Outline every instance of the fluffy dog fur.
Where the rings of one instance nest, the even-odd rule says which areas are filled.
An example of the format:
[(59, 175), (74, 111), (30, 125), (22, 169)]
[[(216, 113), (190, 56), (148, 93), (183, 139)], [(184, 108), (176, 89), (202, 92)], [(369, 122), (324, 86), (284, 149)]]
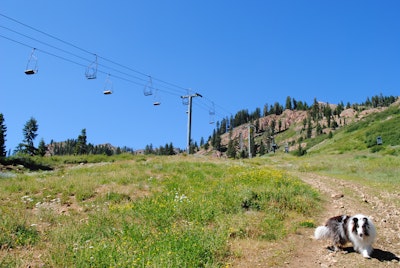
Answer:
[(354, 250), (362, 254), (366, 258), (370, 258), (373, 251), (372, 245), (376, 236), (376, 230), (374, 225), (370, 218), (362, 214), (358, 214), (354, 216), (341, 215), (333, 217), (327, 220), (325, 226), (320, 226), (316, 228), (314, 235), (316, 239), (332, 239), (334, 250), (340, 250), (350, 241), (353, 245)]

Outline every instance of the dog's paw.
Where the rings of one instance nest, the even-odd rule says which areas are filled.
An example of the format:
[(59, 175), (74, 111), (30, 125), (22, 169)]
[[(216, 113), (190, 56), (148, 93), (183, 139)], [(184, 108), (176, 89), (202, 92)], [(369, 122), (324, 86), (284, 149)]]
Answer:
[(370, 255), (368, 251), (369, 250), (364, 250), (361, 252), (363, 257), (369, 259), (371, 259)]

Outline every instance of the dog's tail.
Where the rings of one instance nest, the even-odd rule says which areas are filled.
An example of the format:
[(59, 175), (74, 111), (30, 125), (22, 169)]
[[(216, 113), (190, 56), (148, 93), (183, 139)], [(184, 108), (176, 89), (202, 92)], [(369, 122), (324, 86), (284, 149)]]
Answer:
[(318, 226), (315, 230), (314, 235), (315, 239), (319, 240), (320, 239), (329, 239), (330, 237), (330, 229), (328, 227), (324, 226)]

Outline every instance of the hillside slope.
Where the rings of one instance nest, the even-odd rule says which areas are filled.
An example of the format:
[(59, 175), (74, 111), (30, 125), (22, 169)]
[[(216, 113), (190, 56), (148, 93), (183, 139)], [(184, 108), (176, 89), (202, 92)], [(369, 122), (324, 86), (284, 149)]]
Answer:
[[(261, 142), (270, 148), (273, 143), (277, 144), (282, 152), (287, 145), (290, 151), (296, 151), (300, 144), (302, 148), (310, 152), (337, 153), (342, 153), (345, 151), (370, 149), (377, 151), (384, 149), (391, 153), (399, 153), (400, 137), (400, 98), (388, 107), (370, 108), (368, 109), (364, 108), (357, 111), (352, 108), (345, 109), (338, 115), (331, 115), (331, 127), (328, 127), (328, 120), (324, 115), (319, 119), (310, 121), (312, 126), (311, 134), (307, 134), (307, 120), (310, 120), (310, 113), (307, 111), (299, 111), (285, 110), (281, 115), (270, 115), (261, 118), (253, 122), (235, 127), (228, 132), (221, 135), (221, 144), (223, 148), (227, 149), (229, 141), (233, 141), (236, 147), (236, 151), (248, 150), (249, 126), (250, 124), (252, 129), (251, 134), (254, 138), (254, 145), (256, 153), (258, 154)], [(376, 140), (379, 135), (383, 141), (383, 146), (376, 147)]]

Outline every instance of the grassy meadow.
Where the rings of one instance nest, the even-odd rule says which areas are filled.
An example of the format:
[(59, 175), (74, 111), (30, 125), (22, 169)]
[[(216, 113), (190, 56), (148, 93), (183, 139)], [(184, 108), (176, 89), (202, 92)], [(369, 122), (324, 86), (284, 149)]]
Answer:
[(314, 226), (310, 215), (318, 206), (320, 200), (317, 192), (287, 173), (270, 167), (268, 158), (256, 161), (218, 160), (204, 157), (188, 156), (159, 157), (155, 156), (124, 156), (106, 161), (92, 159), (79, 159), (87, 164), (75, 164), (72, 158), (48, 158), (55, 168), (51, 171), (0, 173), (0, 267), (7, 267), (181, 267), (227, 267), (232, 254), (229, 244), (232, 239), (259, 239), (273, 241), (295, 231), (301, 226)]
[[(315, 226), (313, 218), (323, 206), (324, 197), (299, 179), (312, 173), (328, 176), (369, 186), (371, 196), (382, 194), (386, 199), (400, 192), (400, 138), (398, 130), (400, 126), (400, 110), (398, 106), (393, 106), (383, 112), (371, 115), (358, 122), (339, 129), (332, 136), (322, 135), (307, 141), (307, 154), (300, 157), (278, 151), (274, 154), (243, 160), (218, 159), (210, 156), (134, 156), (129, 154), (108, 157), (104, 155), (75, 156), (16, 159), (5, 159), (2, 164), (14, 168), (12, 172), (4, 168), (0, 173), (0, 267), (229, 267), (231, 261), (240, 256), (240, 252), (235, 252), (231, 247), (232, 243), (242, 239), (249, 241), (275, 241), (302, 228), (311, 228)], [(382, 136), (384, 145), (376, 145), (376, 136)], [(287, 131), (284, 135), (294, 135), (295, 131)], [(397, 199), (390, 201), (400, 205)]]

